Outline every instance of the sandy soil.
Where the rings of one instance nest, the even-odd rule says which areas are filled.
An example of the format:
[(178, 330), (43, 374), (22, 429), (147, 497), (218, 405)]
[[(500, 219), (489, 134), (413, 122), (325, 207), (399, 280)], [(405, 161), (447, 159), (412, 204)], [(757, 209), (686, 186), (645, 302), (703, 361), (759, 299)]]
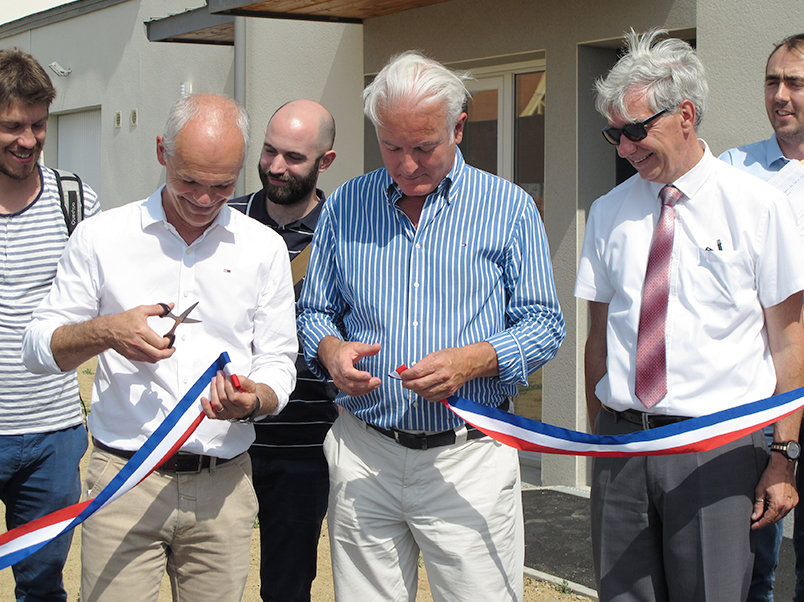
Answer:
[[(325, 522), (318, 551), (318, 575), (312, 586), (312, 600), (316, 602), (333, 602), (334, 598), (329, 550), (328, 535)], [(588, 597), (568, 592), (561, 592), (562, 588), (553, 584), (526, 577), (524, 602), (560, 602), (591, 601)], [(80, 602), (79, 594), (80, 584), (80, 526), (75, 532), (71, 549), (64, 572), (64, 580), (69, 602)], [(259, 534), (256, 528), (252, 534), (251, 568), (242, 602), (260, 602), (259, 591)], [(94, 363), (88, 363), (78, 368), (82, 400), (89, 400), (92, 381), (94, 374)], [(13, 600), (13, 575), (11, 569), (0, 571), (0, 600)], [(432, 602), (426, 572), (422, 567), (420, 574), (417, 600), (421, 602)], [(168, 579), (164, 577), (158, 602), (170, 602), (171, 597)], [(5, 510), (0, 504), (0, 525), (5, 525)], [(82, 474), (84, 474), (89, 453), (83, 459)]]
[[(334, 598), (329, 553), (329, 546), (325, 523), (319, 548), (318, 575), (312, 586), (312, 601), (317, 602), (333, 602)], [(590, 598), (575, 593), (562, 593), (559, 586), (526, 577), (524, 602), (591, 602)], [(80, 526), (76, 531), (64, 573), (64, 579), (69, 602), (79, 602), (80, 574)], [(255, 528), (252, 539), (251, 568), (244, 596), (242, 602), (260, 602), (259, 591), (259, 551), (258, 532)], [(0, 600), (13, 600), (13, 577), (11, 569), (0, 571)], [(426, 572), (421, 568), (417, 600), (421, 602), (432, 602)], [(171, 602), (171, 597), (168, 579), (164, 577), (158, 602)], [(0, 511), (0, 520), (4, 520), (4, 511)]]

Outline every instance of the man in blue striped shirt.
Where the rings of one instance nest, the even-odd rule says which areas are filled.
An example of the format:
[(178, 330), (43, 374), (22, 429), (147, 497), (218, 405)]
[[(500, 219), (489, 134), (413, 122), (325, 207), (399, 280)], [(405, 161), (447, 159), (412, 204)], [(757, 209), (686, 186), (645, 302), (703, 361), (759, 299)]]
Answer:
[[(438, 401), (454, 393), (488, 405), (507, 407), (520, 382), (554, 356), (566, 332), (555, 292), (545, 232), (532, 198), (515, 185), (466, 165), (456, 145), (461, 141), (467, 116), (463, 108), (469, 97), (464, 82), (469, 76), (453, 72), (413, 51), (394, 57), (364, 92), (364, 110), (376, 128), (385, 167), (346, 183), (334, 192), (324, 207), (315, 235), (309, 269), (300, 304), (299, 329), (308, 364), (319, 377), (331, 376), (340, 391), (338, 402), (345, 408), (324, 442), (330, 469), (329, 525), (337, 600), (413, 600), (417, 587), (417, 559), (421, 549), (435, 600), (522, 600), (523, 524), (517, 454), (467, 426)], [(409, 367), (398, 380), (387, 375), (402, 364)]]

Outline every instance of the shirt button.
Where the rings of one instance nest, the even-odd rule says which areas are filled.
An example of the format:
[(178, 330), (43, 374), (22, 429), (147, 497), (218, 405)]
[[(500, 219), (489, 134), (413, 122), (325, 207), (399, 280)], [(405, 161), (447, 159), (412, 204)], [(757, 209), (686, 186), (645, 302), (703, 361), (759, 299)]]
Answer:
[(191, 255), (192, 254), (192, 250), (190, 249), (188, 249), (184, 252), (188, 255)]
[(419, 287), (419, 283), (417, 282), (413, 284), (414, 288), (418, 288)]
[(188, 379), (186, 376), (183, 380), (184, 384), (187, 384), (188, 383)]
[(183, 297), (185, 297), (185, 299), (188, 295), (189, 294), (188, 291), (184, 291), (186, 292), (183, 292)]
[(415, 246), (416, 249), (420, 249), (421, 247), (421, 245), (417, 243)]
[(414, 321), (413, 324), (414, 327), (418, 327), (419, 324), (418, 321)]
[(417, 401), (416, 401), (411, 405), (415, 408), (418, 408), (418, 404), (419, 405)]
[(182, 335), (181, 339), (182, 341), (186, 340), (186, 335)]

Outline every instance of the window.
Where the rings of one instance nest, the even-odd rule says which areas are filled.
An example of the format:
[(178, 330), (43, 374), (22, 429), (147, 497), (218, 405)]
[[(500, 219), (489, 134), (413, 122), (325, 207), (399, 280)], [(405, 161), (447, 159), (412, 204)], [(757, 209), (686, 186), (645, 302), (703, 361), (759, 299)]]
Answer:
[[(546, 79), (544, 61), (538, 60), (504, 67), (479, 68), (472, 70), (476, 80), (468, 86), (473, 98), (467, 109), (468, 117), (463, 140), (459, 146), (468, 164), (514, 182), (528, 192), (535, 200), (540, 213), (544, 220), (544, 128)], [(530, 376), (528, 387), (521, 387), (515, 403), (515, 412), (527, 418), (542, 420), (542, 374), (540, 370)]]
[(506, 67), (489, 67), (472, 70), (477, 80), (468, 86), (473, 98), (467, 109), (468, 119), (463, 140), (460, 147), (467, 162), (471, 165), (515, 182), (533, 196), (544, 220), (544, 130), (546, 78), (543, 61), (532, 61)]

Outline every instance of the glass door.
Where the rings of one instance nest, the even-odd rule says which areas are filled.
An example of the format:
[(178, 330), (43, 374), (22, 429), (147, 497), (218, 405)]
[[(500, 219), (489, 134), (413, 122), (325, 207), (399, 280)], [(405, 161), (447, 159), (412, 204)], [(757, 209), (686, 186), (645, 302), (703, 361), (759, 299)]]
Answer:
[[(544, 220), (544, 134), (546, 77), (543, 60), (530, 63), (479, 69), (473, 71), (476, 80), (467, 86), (473, 97), (467, 108), (468, 118), (460, 148), (468, 164), (512, 181), (527, 191), (534, 199), (541, 215)], [(542, 374), (540, 370), (530, 376), (528, 387), (521, 387), (515, 402), (515, 413), (532, 419), (541, 420), (542, 386)]]

